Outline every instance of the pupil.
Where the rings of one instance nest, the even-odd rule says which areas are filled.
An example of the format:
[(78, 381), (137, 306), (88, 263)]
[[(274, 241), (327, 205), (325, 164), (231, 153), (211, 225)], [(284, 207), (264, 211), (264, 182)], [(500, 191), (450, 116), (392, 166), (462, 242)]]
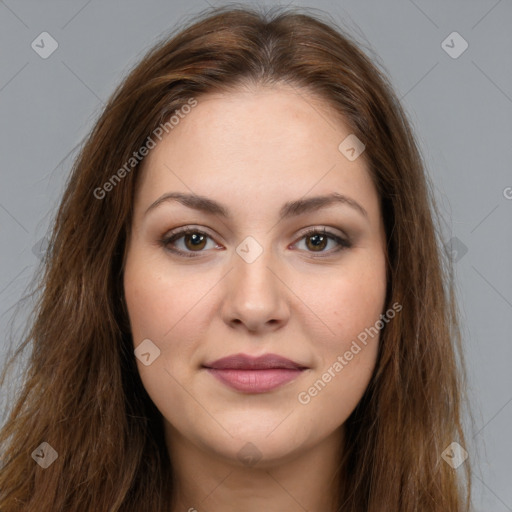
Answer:
[(196, 242), (201, 243), (202, 235), (194, 234), (191, 235), (192, 241), (192, 243), (195, 244)]
[(313, 246), (318, 248), (319, 247), (323, 246), (324, 240), (325, 242), (324, 237), (323, 235), (318, 235), (312, 235), (310, 238), (310, 240), (314, 240), (315, 239), (317, 241), (313, 241)]

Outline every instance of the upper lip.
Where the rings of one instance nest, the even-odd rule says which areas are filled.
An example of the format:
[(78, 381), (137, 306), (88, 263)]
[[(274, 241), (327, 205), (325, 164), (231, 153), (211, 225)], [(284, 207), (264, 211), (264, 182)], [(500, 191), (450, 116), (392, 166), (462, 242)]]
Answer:
[(244, 354), (234, 354), (203, 365), (204, 367), (214, 369), (228, 369), (251, 370), (274, 369), (305, 369), (306, 367), (298, 363), (291, 360), (275, 354), (266, 354), (258, 357), (254, 357)]

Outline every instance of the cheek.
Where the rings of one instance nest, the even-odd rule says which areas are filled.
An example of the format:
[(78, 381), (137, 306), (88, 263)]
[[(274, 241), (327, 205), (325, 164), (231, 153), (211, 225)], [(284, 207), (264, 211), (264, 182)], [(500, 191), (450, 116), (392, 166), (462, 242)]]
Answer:
[(316, 337), (320, 344), (318, 348), (324, 355), (329, 357), (349, 349), (351, 342), (367, 329), (375, 324), (379, 319), (385, 304), (386, 283), (385, 262), (383, 258), (361, 259), (354, 258), (350, 263), (318, 281), (316, 288), (310, 280), (308, 285), (303, 286), (299, 293), (303, 300), (321, 321), (323, 335)]
[(326, 431), (333, 430), (345, 422), (360, 401), (367, 388), (376, 364), (379, 346), (380, 330), (375, 327), (381, 316), (384, 303), (384, 286), (362, 286), (361, 282), (344, 281), (337, 286), (332, 285), (333, 299), (326, 307), (322, 318), (334, 333), (317, 338), (317, 365), (314, 372), (303, 384), (296, 397), (299, 407), (303, 408), (303, 414), (309, 418), (321, 418), (320, 422)]
[(376, 324), (382, 327), (380, 319), (384, 312), (386, 285), (385, 260), (383, 255), (369, 259), (364, 257), (355, 258), (333, 277), (324, 283), (324, 295), (310, 293), (307, 300), (316, 301), (315, 311), (319, 311), (322, 322), (330, 328), (326, 334), (317, 338), (317, 347), (318, 365), (310, 379), (306, 379), (296, 398), (300, 406), (304, 408), (304, 414), (311, 418), (322, 418), (321, 422), (324, 428), (328, 430), (336, 428), (348, 418), (361, 399), (370, 381), (376, 362), (379, 344), (380, 330), (375, 328)]
[(384, 312), (386, 285), (385, 263), (384, 256), (366, 261), (366, 258), (354, 259), (341, 270), (333, 274), (330, 279), (322, 281), (323, 293), (313, 293), (311, 288), (302, 290), (304, 301), (310, 305), (312, 310), (320, 312), (318, 316), (322, 321), (322, 334), (316, 337), (315, 345), (317, 365), (314, 372), (301, 389), (297, 397), (298, 402), (309, 409), (313, 416), (320, 415), (333, 427), (346, 419), (357, 405), (366, 390), (375, 366), (378, 352), (380, 333), (382, 327), (381, 316)]
[[(342, 352), (333, 357), (327, 365), (312, 376), (298, 392), (296, 400), (301, 416), (316, 424), (325, 432), (332, 432), (345, 422), (353, 412), (363, 396), (371, 379), (377, 355), (378, 341), (377, 337), (368, 346), (364, 347), (359, 343), (359, 348)], [(346, 358), (347, 352), (351, 354), (351, 361)]]
[(142, 339), (149, 338), (155, 340), (161, 340), (166, 330), (171, 329), (173, 313), (179, 303), (172, 289), (165, 289), (155, 273), (145, 267), (133, 272), (129, 270), (125, 273), (125, 295), (132, 331), (134, 344), (137, 345)]
[(169, 264), (156, 259), (150, 260), (142, 250), (139, 255), (135, 250), (132, 255), (128, 257), (124, 275), (124, 287), (127, 306), (135, 345), (139, 343), (141, 338), (153, 338), (163, 344), (167, 344), (177, 331), (185, 325), (189, 328), (194, 325), (194, 314), (198, 304), (208, 289), (208, 280), (199, 278), (193, 274), (173, 269)]
[(201, 326), (197, 323), (194, 306), (201, 299), (194, 293), (184, 293), (188, 290), (196, 290), (199, 284), (196, 280), (192, 283), (190, 277), (163, 270), (158, 262), (148, 263), (148, 259), (142, 251), (139, 255), (135, 250), (127, 260), (125, 268), (124, 285), (126, 302), (129, 314), (134, 350), (150, 339), (156, 348), (150, 345), (156, 357), (151, 356), (150, 364), (144, 364), (140, 358), (136, 358), (137, 368), (144, 387), (156, 407), (168, 418), (172, 418), (173, 423), (179, 423), (179, 415), (185, 413), (191, 405), (189, 397), (185, 390), (191, 387), (189, 369), (184, 362), (190, 362), (193, 355)]
[(135, 249), (127, 258), (124, 276), (124, 287), (132, 334), (134, 349), (147, 339), (156, 345), (160, 355), (147, 367), (139, 359), (135, 360), (145, 387), (154, 401), (158, 401), (160, 391), (164, 386), (167, 394), (176, 384), (171, 375), (185, 386), (190, 376), (188, 366), (195, 364), (194, 356), (210, 323), (209, 300), (208, 292), (218, 281), (219, 277), (205, 274), (200, 275), (192, 270), (174, 269), (165, 260), (154, 258), (147, 251)]

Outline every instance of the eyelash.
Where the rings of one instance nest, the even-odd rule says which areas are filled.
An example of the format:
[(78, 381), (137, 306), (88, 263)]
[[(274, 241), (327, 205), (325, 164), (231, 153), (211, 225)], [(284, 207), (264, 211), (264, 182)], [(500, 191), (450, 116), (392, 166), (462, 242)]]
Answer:
[[(162, 246), (171, 252), (180, 256), (193, 258), (198, 256), (202, 251), (194, 251), (199, 254), (194, 256), (193, 252), (186, 252), (170, 248), (169, 245), (175, 242), (187, 234), (196, 234), (203, 235), (211, 239), (212, 237), (207, 233), (198, 229), (186, 227), (173, 232), (168, 236), (163, 237), (159, 242)], [(352, 245), (349, 241), (342, 238), (335, 234), (324, 229), (313, 228), (302, 234), (300, 241), (304, 239), (316, 235), (322, 235), (336, 242), (339, 247), (335, 250), (328, 252), (324, 255), (315, 255), (314, 258), (319, 258), (326, 257), (343, 250), (351, 247)], [(314, 255), (314, 251), (309, 251)]]

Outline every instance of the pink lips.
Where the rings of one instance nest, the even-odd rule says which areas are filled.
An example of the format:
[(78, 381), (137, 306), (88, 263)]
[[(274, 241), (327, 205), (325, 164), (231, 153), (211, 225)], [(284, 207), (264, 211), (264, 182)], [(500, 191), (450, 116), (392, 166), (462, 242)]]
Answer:
[(256, 358), (243, 354), (235, 354), (204, 365), (208, 372), (225, 384), (239, 391), (254, 393), (261, 393), (269, 391), (295, 379), (299, 376), (306, 367), (280, 356), (273, 354), (266, 354)]

